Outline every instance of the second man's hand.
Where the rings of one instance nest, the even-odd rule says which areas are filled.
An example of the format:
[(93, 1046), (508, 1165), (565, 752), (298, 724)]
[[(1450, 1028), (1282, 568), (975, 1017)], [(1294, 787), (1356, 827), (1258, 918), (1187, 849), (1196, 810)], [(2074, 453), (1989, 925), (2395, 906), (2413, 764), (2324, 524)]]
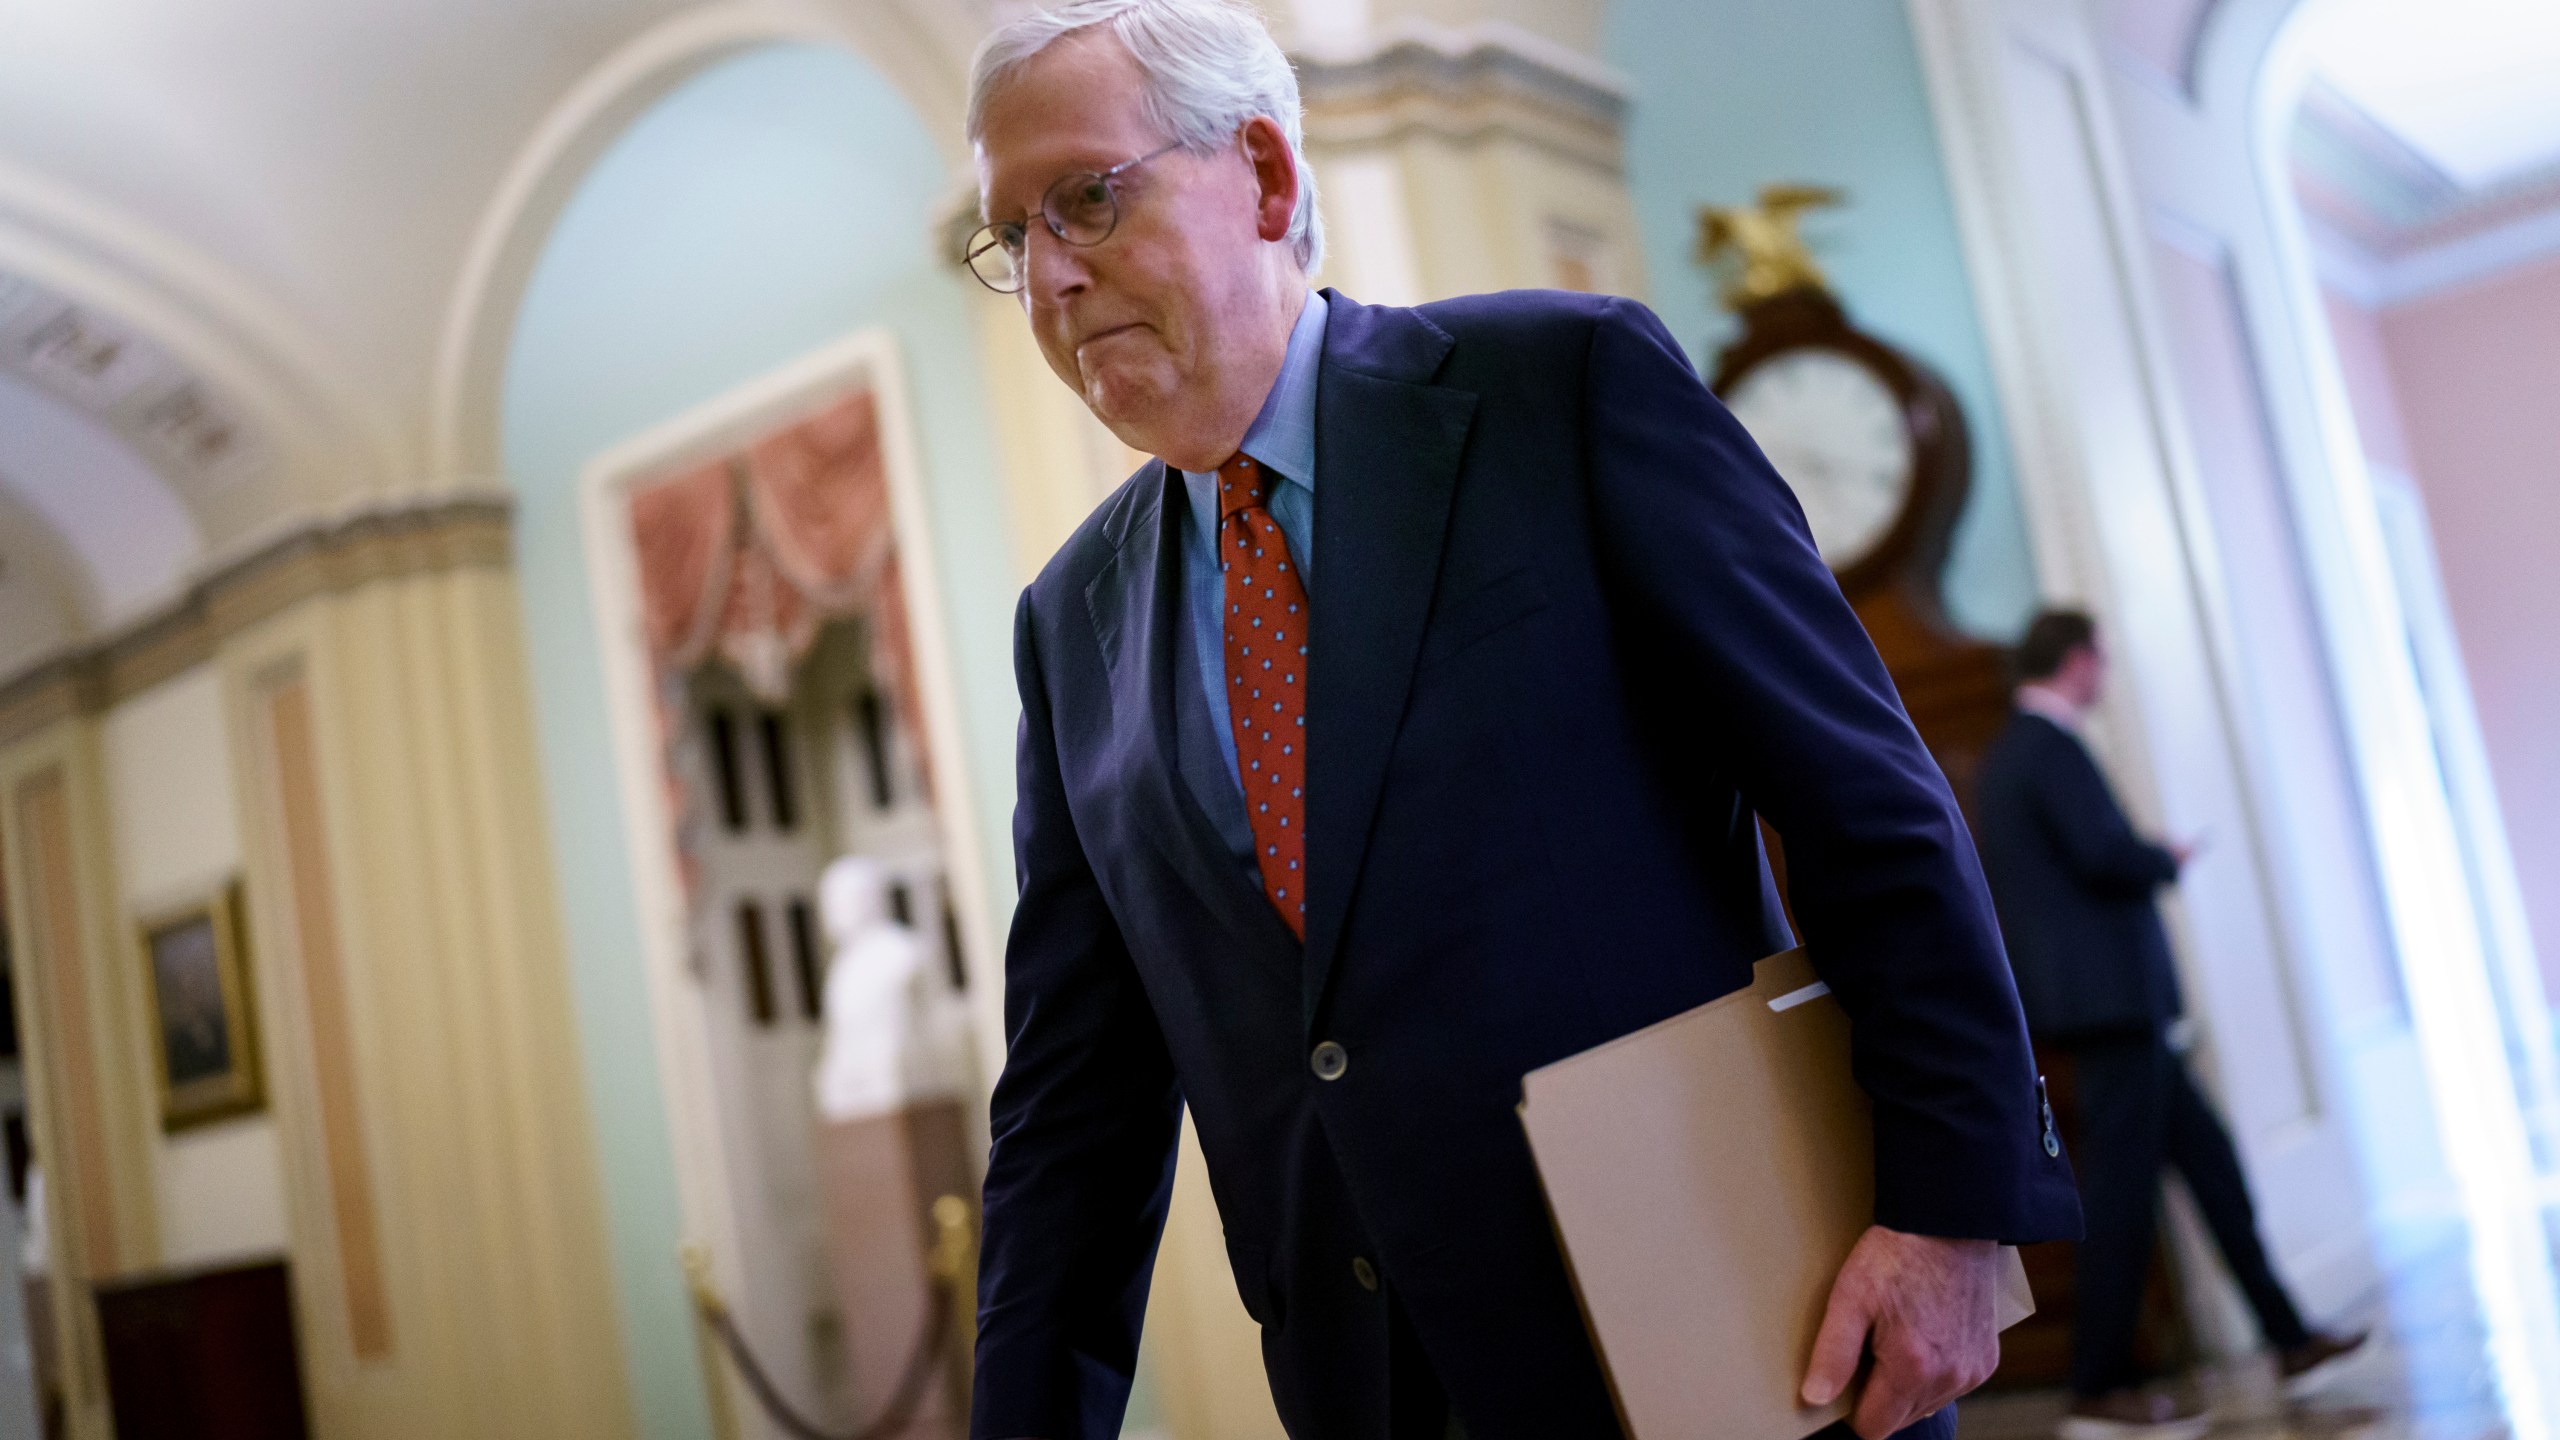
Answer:
[(2000, 1360), (1996, 1312), (1998, 1244), (1990, 1240), (1938, 1239), (1872, 1225), (1859, 1240), (1835, 1281), (1801, 1394), (1806, 1405), (1826, 1405), (1846, 1391), (1870, 1348), (1876, 1360), (1848, 1423), (1863, 1440), (1880, 1440), (1932, 1414), (1986, 1381)]

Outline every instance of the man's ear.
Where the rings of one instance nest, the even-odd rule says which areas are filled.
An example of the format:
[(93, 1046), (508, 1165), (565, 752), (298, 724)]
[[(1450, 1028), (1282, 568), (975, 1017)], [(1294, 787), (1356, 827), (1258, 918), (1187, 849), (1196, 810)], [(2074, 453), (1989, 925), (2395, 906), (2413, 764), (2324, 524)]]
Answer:
[(1269, 117), (1257, 116), (1247, 121), (1240, 131), (1245, 156), (1253, 171), (1257, 187), (1257, 234), (1266, 241), (1277, 241), (1285, 237), (1298, 203), (1301, 183), (1296, 159), (1279, 125)]

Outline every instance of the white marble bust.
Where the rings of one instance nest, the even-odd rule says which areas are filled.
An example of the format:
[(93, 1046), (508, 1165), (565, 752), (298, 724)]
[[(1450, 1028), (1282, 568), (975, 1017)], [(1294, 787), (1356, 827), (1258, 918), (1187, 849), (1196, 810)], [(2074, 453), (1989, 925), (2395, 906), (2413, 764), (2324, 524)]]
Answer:
[(928, 962), (926, 948), (915, 933), (890, 915), (888, 874), (877, 861), (848, 856), (830, 863), (820, 880), (818, 904), (832, 950), (823, 995), (825, 1040), (815, 1079), (817, 1105), (823, 1118), (843, 1122), (889, 1113), (919, 1101), (960, 1095), (967, 1084), (966, 1009)]

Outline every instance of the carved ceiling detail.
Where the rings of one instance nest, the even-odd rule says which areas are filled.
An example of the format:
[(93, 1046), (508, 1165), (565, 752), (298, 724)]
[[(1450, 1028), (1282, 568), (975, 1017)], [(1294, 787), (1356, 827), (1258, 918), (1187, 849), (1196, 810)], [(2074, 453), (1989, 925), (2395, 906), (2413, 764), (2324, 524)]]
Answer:
[(203, 494), (227, 488), (264, 470), (270, 457), (235, 406), (164, 347), (102, 310), (59, 294), (27, 278), (0, 271), (0, 372), (18, 377), (92, 418), (132, 445), (157, 471), (184, 491)]

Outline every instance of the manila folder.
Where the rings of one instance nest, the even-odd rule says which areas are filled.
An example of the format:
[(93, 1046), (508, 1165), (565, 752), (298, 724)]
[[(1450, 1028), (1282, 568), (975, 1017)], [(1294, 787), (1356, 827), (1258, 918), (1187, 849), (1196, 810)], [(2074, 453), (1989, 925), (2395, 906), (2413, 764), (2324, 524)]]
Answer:
[[(1521, 1113), (1571, 1273), (1626, 1428), (1633, 1440), (1795, 1440), (1848, 1415), (1855, 1392), (1826, 1407), (1802, 1407), (1797, 1398), (1834, 1276), (1871, 1218), (1874, 1191), (1871, 1106), (1851, 1076), (1848, 1019), (1799, 948), (1759, 961), (1753, 986), (1526, 1075)], [(2005, 1248), (1998, 1322), (2003, 1330), (2034, 1311), (2022, 1264)]]

